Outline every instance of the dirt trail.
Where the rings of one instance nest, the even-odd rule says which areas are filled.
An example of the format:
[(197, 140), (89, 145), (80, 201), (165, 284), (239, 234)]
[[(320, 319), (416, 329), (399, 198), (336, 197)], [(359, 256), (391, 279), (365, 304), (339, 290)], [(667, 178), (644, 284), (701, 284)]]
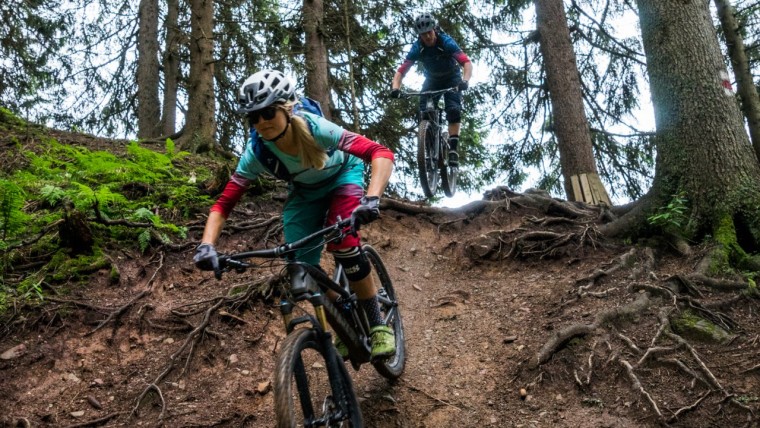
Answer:
[[(529, 366), (552, 332), (572, 322), (587, 320), (611, 303), (599, 298), (557, 309), (578, 281), (628, 249), (599, 249), (577, 256), (546, 260), (471, 261), (464, 253), (465, 242), (489, 230), (517, 228), (524, 213), (502, 210), (467, 219), (418, 217), (388, 211), (365, 232), (365, 239), (380, 251), (398, 290), (407, 339), (408, 359), (405, 374), (393, 385), (375, 373), (369, 364), (352, 373), (368, 427), (567, 427), (590, 426), (626, 427), (656, 425), (647, 402), (633, 389), (620, 369), (600, 361), (584, 369), (591, 351), (604, 346), (604, 339), (558, 351), (553, 360), (537, 370)], [(182, 348), (190, 330), (202, 321), (205, 310), (232, 285), (245, 286), (256, 279), (249, 275), (227, 275), (221, 284), (191, 268), (191, 252), (144, 257), (121, 251), (116, 260), (123, 272), (119, 286), (107, 285), (107, 272), (100, 272), (86, 285), (76, 286), (73, 295), (55, 297), (57, 311), (48, 310), (22, 323), (27, 327), (0, 341), (0, 353), (22, 344), (21, 356), (0, 360), (0, 426), (63, 426), (155, 426), (164, 405), (163, 426), (273, 426), (271, 382), (275, 351), (284, 334), (273, 302), (261, 302), (212, 315), (208, 333), (197, 347)], [(117, 321), (95, 330), (101, 321), (145, 290), (151, 291), (124, 311)], [(219, 249), (230, 251), (248, 248), (245, 234), (224, 237)], [(626, 333), (644, 343), (657, 314), (647, 314), (640, 322), (641, 333)], [(169, 365), (174, 353), (177, 366), (153, 388), (148, 388)], [(760, 394), (755, 377), (734, 388)], [(591, 372), (595, 381), (580, 389), (574, 378)], [(715, 420), (683, 419), (684, 426), (711, 426)], [(180, 323), (171, 313), (196, 311), (196, 315), (184, 317), (193, 325)], [(663, 265), (660, 275), (676, 272), (681, 266)], [(758, 349), (747, 340), (744, 357)], [(139, 406), (136, 398), (147, 392)], [(519, 396), (522, 387), (528, 396)]]

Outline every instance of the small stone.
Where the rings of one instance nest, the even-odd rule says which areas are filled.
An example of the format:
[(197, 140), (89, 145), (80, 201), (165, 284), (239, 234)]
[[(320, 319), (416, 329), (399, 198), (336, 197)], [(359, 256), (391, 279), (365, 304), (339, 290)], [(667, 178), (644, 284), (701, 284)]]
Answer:
[(174, 339), (170, 337), (165, 339), (164, 339), (163, 343), (167, 344), (171, 344), (174, 343)]
[(521, 400), (525, 400), (527, 396), (527, 390), (524, 388), (520, 388), (519, 392), (519, 396)]
[(99, 410), (102, 409), (102, 405), (101, 404), (95, 397), (90, 395), (91, 396), (87, 396), (87, 400), (90, 405), (94, 408)]
[(85, 412), (83, 411), (73, 411), (75, 412), (71, 412), (70, 415), (75, 418), (78, 418), (84, 416)]
[(506, 336), (508, 337), (504, 338), (503, 342), (506, 344), (512, 343), (516, 341), (517, 340), (517, 336)]
[(7, 350), (0, 355), (0, 359), (6, 360), (13, 359), (17, 358), (23, 355), (26, 351), (26, 347), (23, 343), (18, 345)]
[(246, 376), (250, 374), (250, 371), (248, 370), (242, 370), (241, 373), (242, 374)]
[(231, 354), (228, 359), (230, 364), (234, 364), (238, 362), (239, 360), (236, 354)]
[(256, 391), (261, 395), (263, 395), (270, 391), (271, 387), (271, 383), (268, 379), (267, 381), (261, 382), (258, 383)]

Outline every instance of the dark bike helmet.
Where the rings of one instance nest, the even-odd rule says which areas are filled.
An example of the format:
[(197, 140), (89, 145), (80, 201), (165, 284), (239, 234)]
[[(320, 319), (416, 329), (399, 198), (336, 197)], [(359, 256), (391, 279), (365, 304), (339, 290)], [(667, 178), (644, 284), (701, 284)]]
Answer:
[(417, 34), (425, 33), (432, 30), (436, 28), (437, 24), (435, 19), (432, 14), (426, 12), (421, 14), (416, 17), (414, 25)]
[(239, 91), (239, 113), (246, 113), (264, 108), (278, 102), (285, 102), (295, 100), (295, 86), (291, 79), (286, 76), (281, 72), (276, 70), (262, 70), (248, 77), (242, 85)]

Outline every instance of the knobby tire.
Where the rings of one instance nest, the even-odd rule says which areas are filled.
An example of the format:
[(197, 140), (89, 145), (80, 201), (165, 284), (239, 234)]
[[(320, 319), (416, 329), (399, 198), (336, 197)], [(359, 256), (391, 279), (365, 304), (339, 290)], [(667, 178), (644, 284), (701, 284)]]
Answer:
[(364, 245), (363, 250), (372, 264), (375, 286), (378, 290), (378, 295), (380, 302), (381, 315), (386, 319), (388, 326), (394, 331), (396, 348), (396, 353), (393, 357), (372, 362), (375, 369), (384, 377), (392, 380), (398, 378), (403, 372), (405, 365), (405, 337), (403, 325), (399, 307), (397, 303), (398, 299), (389, 274), (376, 250), (369, 245)]
[(448, 197), (453, 197), (456, 191), (458, 172), (458, 167), (450, 167), (448, 164), (448, 133), (446, 132), (441, 135), (442, 156), (441, 154), (439, 162), (440, 167), (441, 187), (443, 188), (444, 194)]
[[(311, 426), (344, 427), (363, 427), (361, 411), (354, 391), (352, 382), (345, 365), (337, 353), (333, 352), (334, 358), (332, 362), (327, 361), (327, 353), (315, 330), (302, 328), (295, 330), (285, 338), (278, 356), (275, 371), (274, 393), (277, 427), (284, 428)], [(341, 421), (326, 421), (333, 414), (341, 411), (346, 417)], [(339, 379), (328, 379), (329, 367), (335, 367)], [(314, 424), (322, 418), (322, 423)], [(328, 407), (326, 412), (323, 407)]]
[(427, 198), (432, 198), (435, 194), (437, 190), (439, 178), (439, 170), (438, 159), (441, 155), (435, 146), (436, 128), (429, 120), (422, 120), (419, 126), (417, 152), (417, 159), (419, 174), (420, 184), (424, 193)]

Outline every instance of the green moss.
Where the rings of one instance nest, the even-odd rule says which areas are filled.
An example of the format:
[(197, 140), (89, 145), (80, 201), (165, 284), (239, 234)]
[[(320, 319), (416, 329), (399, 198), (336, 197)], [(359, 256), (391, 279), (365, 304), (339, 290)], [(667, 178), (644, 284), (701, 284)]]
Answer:
[(96, 249), (94, 255), (82, 255), (72, 258), (64, 251), (59, 251), (48, 264), (48, 268), (51, 272), (50, 276), (53, 281), (77, 281), (85, 279), (92, 273), (102, 269), (110, 268), (112, 263), (105, 257), (100, 249)]
[(757, 257), (749, 254), (739, 245), (733, 220), (730, 216), (724, 216), (714, 231), (714, 239), (721, 247), (714, 253), (713, 262), (710, 267), (710, 273), (714, 274), (729, 273), (734, 272), (734, 268), (749, 270), (755, 270), (759, 264)]
[[(99, 248), (117, 248), (148, 251), (154, 246), (185, 239), (187, 231), (183, 223), (200, 211), (206, 213), (213, 202), (206, 189), (218, 189), (221, 183), (211, 187), (204, 184), (215, 178), (218, 170), (228, 171), (230, 161), (220, 162), (178, 151), (170, 139), (157, 152), (132, 141), (125, 147), (120, 143), (114, 143), (115, 151), (89, 150), (78, 143), (76, 134), (68, 135), (66, 144), (59, 142), (42, 126), (27, 123), (6, 109), (0, 108), (0, 127), (6, 140), (16, 142), (19, 147), (3, 153), (15, 160), (10, 169), (0, 171), (0, 250), (14, 247), (23, 241), (32, 243), (4, 253), (0, 261), (0, 316), (9, 308), (38, 300), (46, 289), (41, 284), (85, 281), (93, 271), (108, 269), (108, 280), (114, 283), (120, 282), (120, 273)], [(96, 247), (95, 254), (75, 257), (60, 248), (56, 228), (49, 227), (64, 217), (64, 208), (78, 210), (84, 218), (93, 219), (96, 213), (105, 220), (125, 220), (144, 225), (140, 227), (89, 222)], [(35, 271), (26, 272), (23, 280), (4, 278), (5, 266), (26, 265), (35, 262)]]
[(112, 263), (111, 268), (109, 275), (109, 282), (111, 285), (115, 285), (119, 283), (120, 281), (120, 271), (117, 265), (113, 264)]
[(731, 338), (730, 333), (710, 321), (703, 318), (691, 310), (686, 310), (671, 318), (670, 323), (672, 330), (678, 334), (691, 339), (706, 342), (725, 342)]

